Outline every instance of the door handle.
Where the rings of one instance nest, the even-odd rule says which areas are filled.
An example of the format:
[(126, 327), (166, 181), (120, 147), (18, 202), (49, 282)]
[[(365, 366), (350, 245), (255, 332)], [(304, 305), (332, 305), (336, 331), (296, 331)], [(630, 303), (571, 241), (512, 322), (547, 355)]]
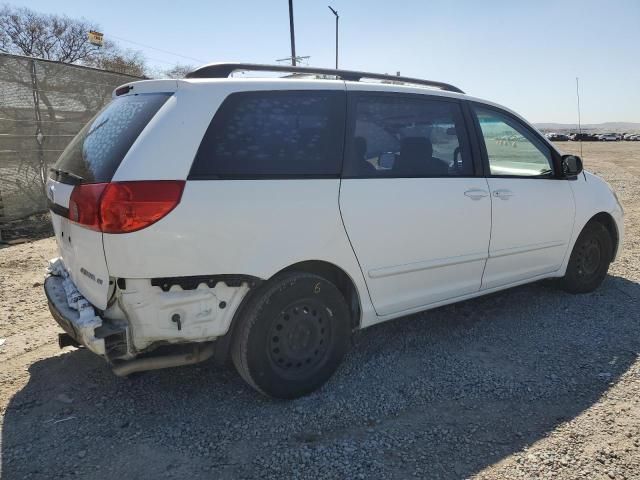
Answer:
[(507, 200), (514, 195), (513, 192), (507, 189), (498, 189), (500, 190), (496, 190), (493, 192), (493, 196), (499, 198), (503, 200)]
[(480, 199), (488, 196), (489, 194), (486, 190), (478, 189), (471, 189), (464, 192), (464, 195), (474, 200), (480, 200)]

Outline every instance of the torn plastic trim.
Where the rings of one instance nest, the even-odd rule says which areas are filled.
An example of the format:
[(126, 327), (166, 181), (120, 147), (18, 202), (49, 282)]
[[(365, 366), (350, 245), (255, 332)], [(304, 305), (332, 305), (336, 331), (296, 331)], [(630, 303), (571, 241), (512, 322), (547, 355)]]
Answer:
[(95, 330), (103, 325), (102, 318), (97, 315), (94, 308), (79, 291), (71, 279), (64, 265), (62, 258), (54, 258), (49, 263), (44, 288), (53, 317), (69, 335), (95, 353), (102, 356), (106, 355), (104, 338), (96, 338)]
[(171, 287), (175, 285), (179, 286), (184, 290), (195, 290), (200, 284), (204, 284), (213, 289), (220, 281), (231, 287), (240, 287), (243, 283), (247, 284), (249, 288), (253, 288), (259, 285), (263, 280), (255, 276), (239, 274), (219, 274), (217, 275), (203, 275), (179, 277), (164, 277), (151, 279), (151, 285), (160, 287), (165, 292), (170, 291)]
[(95, 353), (104, 357), (108, 360), (130, 357), (128, 343), (129, 331), (125, 320), (121, 319), (105, 318), (104, 312), (95, 308), (79, 291), (71, 279), (62, 259), (56, 258), (49, 262), (44, 288), (52, 316), (68, 335), (68, 339), (59, 340), (60, 347), (73, 345), (70, 340), (79, 345), (88, 348)]

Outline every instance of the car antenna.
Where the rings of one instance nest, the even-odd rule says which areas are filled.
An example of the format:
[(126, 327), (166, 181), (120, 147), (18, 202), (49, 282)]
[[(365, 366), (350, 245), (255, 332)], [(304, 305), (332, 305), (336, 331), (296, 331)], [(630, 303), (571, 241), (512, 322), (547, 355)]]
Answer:
[(580, 146), (580, 156), (582, 159), (583, 153), (582, 148), (582, 144), (583, 138), (582, 140), (581, 123), (580, 103), (579, 88), (579, 77), (576, 77), (576, 90), (577, 100), (578, 122), (579, 134), (580, 142), (579, 140)]

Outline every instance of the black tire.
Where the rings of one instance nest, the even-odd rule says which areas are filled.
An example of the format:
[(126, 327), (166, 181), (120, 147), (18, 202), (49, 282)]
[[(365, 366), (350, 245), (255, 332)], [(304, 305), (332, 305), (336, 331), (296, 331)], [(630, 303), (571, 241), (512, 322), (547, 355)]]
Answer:
[(246, 382), (260, 392), (271, 397), (289, 399), (303, 396), (317, 389), (327, 381), (336, 370), (349, 347), (351, 330), (349, 309), (343, 295), (331, 282), (317, 275), (301, 272), (287, 272), (272, 279), (251, 298), (240, 313), (232, 345), (232, 360), (237, 370)]
[(588, 293), (594, 291), (603, 281), (607, 273), (612, 258), (613, 244), (610, 234), (604, 225), (594, 221), (586, 225), (576, 241), (570, 257), (565, 276), (560, 281), (561, 287), (571, 293)]

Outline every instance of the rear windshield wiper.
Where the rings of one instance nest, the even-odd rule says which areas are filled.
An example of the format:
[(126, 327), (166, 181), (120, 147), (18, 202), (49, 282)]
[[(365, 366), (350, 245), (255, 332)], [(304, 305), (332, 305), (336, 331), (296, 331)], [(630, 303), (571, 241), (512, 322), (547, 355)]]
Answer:
[(84, 178), (71, 172), (58, 168), (50, 167), (50, 171), (54, 172), (57, 176), (57, 180), (63, 182), (61, 183), (66, 183), (74, 185), (81, 184)]
[(105, 125), (109, 120), (109, 118), (105, 118), (101, 123), (97, 125), (86, 134), (85, 139), (90, 136), (94, 133), (99, 129)]

